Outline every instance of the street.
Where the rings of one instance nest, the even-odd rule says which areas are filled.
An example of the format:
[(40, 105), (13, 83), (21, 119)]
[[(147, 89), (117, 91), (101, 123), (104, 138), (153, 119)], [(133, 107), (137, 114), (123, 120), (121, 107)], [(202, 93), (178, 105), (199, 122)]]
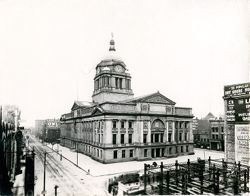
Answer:
[(83, 171), (75, 166), (71, 163), (66, 160), (60, 160), (60, 156), (56, 153), (46, 146), (42, 145), (41, 143), (34, 139), (30, 143), (30, 147), (34, 147), (35, 153), (35, 178), (37, 179), (35, 183), (35, 195), (42, 195), (43, 188), (44, 184), (43, 185), (44, 175), (44, 156), (46, 151), (46, 171), (45, 190), (46, 195), (55, 195), (55, 187), (57, 184), (58, 188), (57, 191), (58, 195), (106, 195), (105, 187), (103, 187), (104, 183), (99, 183), (99, 180), (93, 179), (94, 177), (88, 175)]

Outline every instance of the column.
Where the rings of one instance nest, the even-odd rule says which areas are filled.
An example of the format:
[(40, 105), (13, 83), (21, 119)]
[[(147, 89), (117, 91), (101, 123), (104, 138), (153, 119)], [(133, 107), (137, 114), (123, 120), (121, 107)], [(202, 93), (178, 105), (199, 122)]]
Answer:
[(175, 121), (173, 121), (172, 124), (172, 137), (171, 141), (174, 142), (175, 142)]
[(113, 77), (110, 78), (111, 82), (111, 87), (114, 88), (115, 88), (115, 78)]
[(122, 78), (122, 89), (123, 89), (127, 88), (125, 86), (125, 78)]
[(193, 133), (192, 124), (193, 123), (189, 122), (189, 134), (188, 132), (189, 137), (188, 138), (190, 142), (193, 142)]
[(150, 143), (151, 141), (151, 128), (150, 121), (148, 121), (148, 132), (147, 139), (147, 143)]
[(166, 121), (166, 136), (164, 138), (164, 142), (168, 142), (168, 137), (169, 129), (168, 131), (169, 127), (169, 123), (170, 122)]

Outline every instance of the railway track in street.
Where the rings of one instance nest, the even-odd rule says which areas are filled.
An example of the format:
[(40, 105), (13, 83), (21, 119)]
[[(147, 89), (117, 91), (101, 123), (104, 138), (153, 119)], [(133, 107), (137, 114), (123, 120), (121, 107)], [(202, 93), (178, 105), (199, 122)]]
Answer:
[[(67, 164), (63, 164), (63, 162), (59, 160), (59, 155), (52, 151), (48, 147), (41, 145), (42, 144), (38, 142), (34, 140), (31, 144), (35, 151), (36, 156), (35, 156), (37, 160), (39, 165), (43, 168), (44, 160), (44, 155), (47, 151), (46, 156), (46, 188), (46, 190), (48, 185), (50, 188), (50, 193), (51, 191), (51, 186), (55, 185), (59, 186), (58, 193), (60, 193), (64, 195), (74, 195), (72, 194), (81, 195), (92, 195), (91, 189), (90, 191), (88, 187), (87, 188), (83, 181), (83, 178), (79, 178), (79, 174), (78, 177)], [(38, 177), (43, 178), (42, 174)], [(87, 175), (83, 173), (84, 177), (85, 176)], [(38, 188), (41, 190), (41, 187)], [(39, 185), (41, 186), (41, 182)]]

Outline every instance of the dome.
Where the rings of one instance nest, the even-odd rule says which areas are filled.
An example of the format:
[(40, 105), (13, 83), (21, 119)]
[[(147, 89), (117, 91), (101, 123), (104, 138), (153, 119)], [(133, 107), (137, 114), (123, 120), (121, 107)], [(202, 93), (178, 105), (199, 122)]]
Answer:
[(99, 66), (104, 67), (112, 65), (118, 65), (116, 64), (122, 65), (125, 69), (126, 67), (126, 66), (121, 58), (115, 48), (115, 42), (112, 36), (112, 39), (110, 41), (110, 45), (108, 53), (103, 57), (101, 61), (97, 66)]
[(108, 61), (112, 60), (117, 61), (123, 61), (120, 56), (117, 52), (117, 51), (110, 50), (112, 51), (108, 51), (108, 53), (101, 59), (104, 61)]

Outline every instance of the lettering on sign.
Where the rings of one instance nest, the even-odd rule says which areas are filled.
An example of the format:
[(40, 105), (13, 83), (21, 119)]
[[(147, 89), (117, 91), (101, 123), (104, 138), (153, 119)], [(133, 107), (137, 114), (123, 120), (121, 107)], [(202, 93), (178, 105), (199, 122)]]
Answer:
[(250, 93), (250, 83), (243, 83), (245, 84), (241, 84), (226, 86), (224, 88), (224, 98), (234, 97), (236, 96), (249, 95)]
[(250, 166), (250, 150), (249, 146), (250, 132), (250, 126), (248, 125), (235, 125), (235, 161), (239, 161), (243, 164), (248, 165)]

